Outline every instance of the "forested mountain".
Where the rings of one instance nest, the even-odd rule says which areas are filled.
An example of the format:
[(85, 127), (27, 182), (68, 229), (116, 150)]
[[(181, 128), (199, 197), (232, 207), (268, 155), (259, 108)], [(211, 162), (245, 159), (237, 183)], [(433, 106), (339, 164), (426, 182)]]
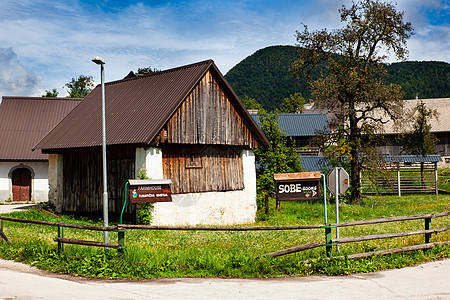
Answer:
[[(270, 111), (280, 107), (282, 100), (299, 91), (306, 100), (311, 97), (307, 83), (302, 79), (297, 79), (289, 71), (291, 65), (298, 57), (297, 48), (293, 46), (272, 46), (257, 51), (252, 55), (246, 58), (230, 70), (225, 76), (239, 97), (248, 96), (255, 99)], [(415, 98), (417, 93), (420, 98), (433, 98), (450, 97), (450, 64), (443, 62), (432, 62), (407, 62), (395, 63), (387, 65), (389, 76), (387, 82), (400, 84), (405, 94), (405, 99)], [(318, 77), (320, 72), (316, 72), (312, 77)]]

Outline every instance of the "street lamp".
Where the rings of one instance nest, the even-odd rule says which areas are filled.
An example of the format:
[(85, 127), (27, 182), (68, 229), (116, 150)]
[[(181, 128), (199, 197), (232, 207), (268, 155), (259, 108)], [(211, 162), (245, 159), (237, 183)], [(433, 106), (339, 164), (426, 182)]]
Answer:
[[(95, 57), (91, 60), (96, 64), (101, 66), (101, 81), (102, 103), (102, 147), (103, 169), (103, 197), (102, 195), (103, 203), (103, 210), (104, 226), (108, 227), (108, 202), (107, 179), (107, 170), (106, 147), (106, 123), (105, 118), (106, 120), (105, 113), (105, 94), (104, 71), (104, 67), (105, 61), (100, 57)], [(108, 243), (109, 239), (108, 235), (108, 231), (104, 231), (104, 242)]]

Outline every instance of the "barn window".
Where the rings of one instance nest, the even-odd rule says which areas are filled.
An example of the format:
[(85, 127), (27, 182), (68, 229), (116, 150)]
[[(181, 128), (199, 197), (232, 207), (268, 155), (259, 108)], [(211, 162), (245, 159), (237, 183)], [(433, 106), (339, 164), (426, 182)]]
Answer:
[(188, 154), (186, 158), (186, 168), (189, 169), (202, 168), (202, 158), (200, 154)]
[(241, 148), (237, 147), (221, 145), (190, 145), (171, 144), (163, 146), (162, 150), (163, 154), (163, 166), (164, 178), (172, 179), (172, 193), (176, 194), (206, 192), (216, 192), (240, 190), (244, 189), (243, 173), (242, 152)]

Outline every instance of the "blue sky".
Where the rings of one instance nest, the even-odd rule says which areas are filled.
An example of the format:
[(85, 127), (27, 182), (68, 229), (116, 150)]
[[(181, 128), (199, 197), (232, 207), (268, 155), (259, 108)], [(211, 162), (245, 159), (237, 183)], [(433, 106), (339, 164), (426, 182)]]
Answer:
[[(45, 90), (57, 89), (61, 96), (67, 96), (63, 85), (79, 75), (93, 75), (95, 82), (100, 82), (99, 67), (90, 60), (95, 56), (102, 56), (106, 62), (105, 69), (107, 81), (121, 79), (130, 71), (142, 67), (166, 69), (212, 58), (224, 74), (243, 59), (259, 49), (273, 45), (295, 45), (295, 30), (302, 29), (301, 23), (307, 24), (310, 29), (337, 28), (341, 26), (337, 10), (344, 4), (349, 5), (352, 1), (318, 0), (295, 1), (287, 0), (270, 1), (242, 0), (151, 1), (99, 0), (24, 0), (18, 1), (0, 0), (0, 95), (41, 96)], [(413, 24), (416, 33), (408, 42), (409, 60), (426, 61), (432, 60), (450, 62), (450, 31), (449, 22), (450, 0), (396, 0), (397, 8), (405, 13), (405, 19)]]

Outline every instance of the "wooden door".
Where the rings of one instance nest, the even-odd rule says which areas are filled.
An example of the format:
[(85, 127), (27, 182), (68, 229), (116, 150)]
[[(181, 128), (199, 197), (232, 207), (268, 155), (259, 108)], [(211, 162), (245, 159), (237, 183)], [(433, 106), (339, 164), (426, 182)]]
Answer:
[(31, 200), (31, 171), (25, 168), (20, 168), (12, 171), (12, 183), (13, 201), (18, 201), (25, 202)]

